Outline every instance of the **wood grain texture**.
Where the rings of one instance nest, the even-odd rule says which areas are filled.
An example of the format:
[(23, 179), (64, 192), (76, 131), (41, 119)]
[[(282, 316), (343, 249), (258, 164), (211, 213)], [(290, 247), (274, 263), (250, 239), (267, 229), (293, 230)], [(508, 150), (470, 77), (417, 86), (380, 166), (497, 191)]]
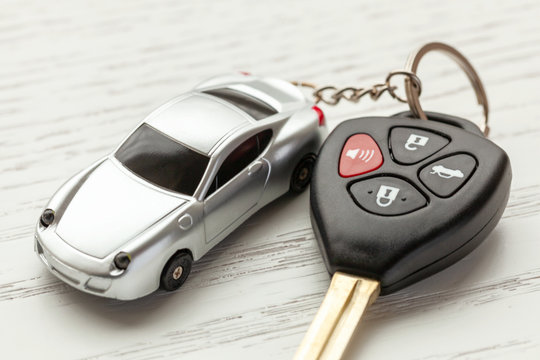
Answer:
[[(356, 1), (256, 1), (77, 1), (2, 0), (0, 11), (0, 260), (0, 355), (1, 359), (215, 359), (291, 359), (330, 283), (310, 227), (307, 194), (283, 197), (259, 212), (196, 264), (186, 285), (175, 294), (157, 293), (133, 302), (113, 301), (79, 293), (50, 275), (33, 253), (33, 228), (47, 199), (71, 175), (111, 151), (142, 118), (159, 105), (213, 75), (240, 70), (293, 80), (307, 80), (318, 84), (367, 85), (383, 80), (387, 71), (403, 66), (409, 50), (433, 39), (455, 45), (471, 59), (485, 84), (491, 107), (491, 138), (509, 152), (514, 174), (509, 205), (498, 227), (477, 250), (447, 270), (393, 295), (382, 297), (371, 307), (346, 359), (540, 359), (540, 272), (538, 232), (540, 217), (540, 162), (537, 157), (540, 134), (540, 21), (539, 1)], [(424, 108), (481, 120), (481, 112), (466, 79), (448, 59), (434, 54), (422, 61), (420, 73), (424, 87), (422, 98)], [(324, 108), (331, 129), (344, 119), (365, 115), (388, 115), (407, 108), (384, 95), (380, 100)]]

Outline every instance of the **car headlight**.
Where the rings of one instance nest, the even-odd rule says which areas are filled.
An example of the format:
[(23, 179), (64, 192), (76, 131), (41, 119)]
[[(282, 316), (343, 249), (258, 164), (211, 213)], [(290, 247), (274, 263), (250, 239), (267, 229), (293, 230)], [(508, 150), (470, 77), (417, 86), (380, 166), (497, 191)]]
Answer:
[(114, 263), (117, 268), (123, 270), (127, 269), (127, 268), (131, 261), (131, 255), (125, 252), (120, 252), (115, 256), (114, 261)]
[(55, 212), (51, 209), (45, 209), (42, 214), (40, 218), (40, 222), (42, 226), (47, 227), (53, 223), (55, 216)]

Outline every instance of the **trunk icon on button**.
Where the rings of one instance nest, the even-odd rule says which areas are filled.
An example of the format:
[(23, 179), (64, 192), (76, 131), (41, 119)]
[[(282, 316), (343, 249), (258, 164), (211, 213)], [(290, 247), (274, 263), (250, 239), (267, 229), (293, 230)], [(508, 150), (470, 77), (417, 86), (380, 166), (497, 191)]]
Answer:
[(392, 204), (392, 203), (396, 198), (399, 192), (399, 188), (391, 187), (392, 186), (381, 185), (378, 191), (377, 196), (376, 202), (378, 206), (382, 207), (386, 207)]

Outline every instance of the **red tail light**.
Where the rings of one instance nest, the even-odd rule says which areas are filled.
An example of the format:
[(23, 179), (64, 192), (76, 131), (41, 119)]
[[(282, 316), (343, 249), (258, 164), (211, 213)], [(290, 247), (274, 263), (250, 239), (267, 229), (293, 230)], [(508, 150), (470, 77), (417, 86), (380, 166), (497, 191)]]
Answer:
[(241, 72), (239, 73), (245, 76), (249, 76), (252, 74), (249, 72), (243, 71), (239, 71)]
[(313, 106), (312, 109), (317, 113), (319, 121), (319, 126), (324, 126), (325, 124), (325, 117), (323, 111), (317, 106)]

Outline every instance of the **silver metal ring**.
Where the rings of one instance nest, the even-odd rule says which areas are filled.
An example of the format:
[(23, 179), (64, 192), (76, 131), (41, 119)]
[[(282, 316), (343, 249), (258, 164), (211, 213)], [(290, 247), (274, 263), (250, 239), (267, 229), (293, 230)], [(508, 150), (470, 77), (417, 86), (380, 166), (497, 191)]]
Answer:
[[(410, 54), (405, 66), (405, 71), (416, 74), (420, 60), (430, 51), (438, 51), (444, 53), (457, 63), (467, 76), (472, 86), (475, 91), (478, 102), (483, 108), (484, 118), (484, 122), (480, 128), (486, 136), (489, 132), (488, 119), (489, 109), (487, 97), (481, 80), (471, 63), (466, 59), (464, 55), (454, 48), (446, 44), (438, 42), (433, 42), (424, 45)], [(407, 97), (407, 101), (411, 110), (418, 118), (428, 120), (420, 104), (419, 95), (414, 83), (409, 77), (405, 77), (405, 89)]]
[(413, 86), (418, 98), (421, 94), (422, 88), (421, 79), (414, 73), (410, 71), (402, 70), (395, 70), (390, 72), (389, 72), (385, 80), (385, 84), (387, 87), (388, 91), (391, 96), (399, 101), (404, 103), (408, 103), (408, 94), (407, 98), (403, 98), (396, 94), (395, 89), (396, 91), (397, 87), (391, 85), (391, 79), (395, 76), (401, 75), (405, 77), (405, 80), (409, 82)]

